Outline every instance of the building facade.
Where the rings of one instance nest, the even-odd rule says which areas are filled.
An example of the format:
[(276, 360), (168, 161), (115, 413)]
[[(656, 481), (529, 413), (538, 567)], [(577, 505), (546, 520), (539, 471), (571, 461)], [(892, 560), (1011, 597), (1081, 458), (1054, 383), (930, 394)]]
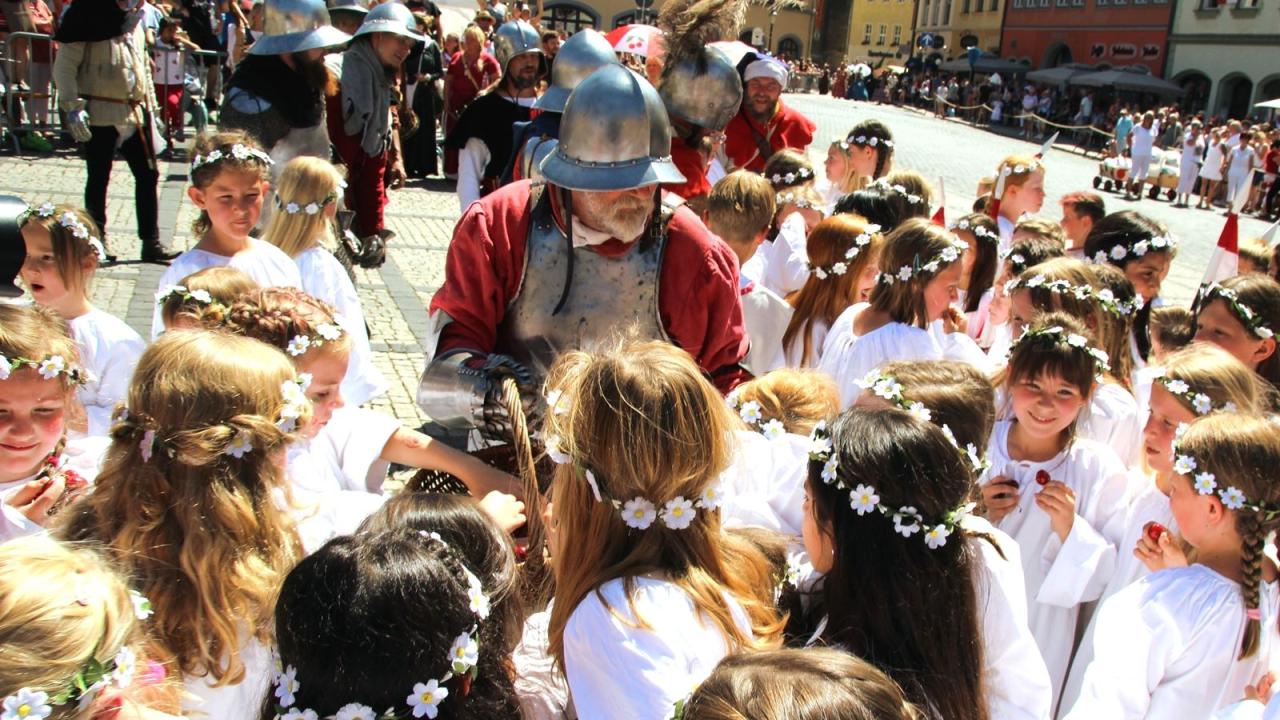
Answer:
[(865, 62), (873, 66), (887, 63), (900, 64), (910, 56), (917, 0), (852, 0), (844, 53), (846, 62)]
[(1170, 37), (1166, 76), (1186, 88), (1188, 93), (1181, 99), (1182, 106), (1190, 111), (1240, 119), (1255, 115), (1265, 117), (1266, 113), (1254, 111), (1253, 104), (1280, 97), (1280, 0), (1229, 0), (1221, 5), (1215, 0), (1179, 0)]
[[(918, 0), (915, 24), (917, 51), (926, 61), (931, 60), (938, 62), (963, 56), (968, 47), (977, 47), (986, 52), (998, 54), (1000, 50), (1000, 40), (1006, 0)], [(926, 43), (927, 47), (920, 45), (923, 36), (941, 37), (941, 42)]]
[[(1169, 0), (1001, 0), (1006, 3), (999, 56), (1007, 59), (1028, 61), (1033, 69), (1054, 67), (1070, 62), (1085, 63), (1107, 67), (1143, 65), (1154, 75), (1161, 76), (1164, 70), (1173, 3)], [(1180, 4), (1201, 0), (1178, 0)]]

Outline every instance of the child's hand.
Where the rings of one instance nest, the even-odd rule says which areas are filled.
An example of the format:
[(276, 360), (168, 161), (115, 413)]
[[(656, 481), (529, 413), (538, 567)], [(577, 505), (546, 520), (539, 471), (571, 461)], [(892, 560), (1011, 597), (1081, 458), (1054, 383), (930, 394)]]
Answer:
[(1248, 685), (1245, 689), (1245, 700), (1255, 700), (1265, 704), (1269, 703), (1272, 693), (1272, 686), (1275, 680), (1275, 675), (1271, 672), (1267, 672), (1259, 680), (1256, 685)]
[(1050, 516), (1051, 528), (1061, 541), (1065, 541), (1073, 525), (1075, 517), (1076, 499), (1074, 492), (1070, 487), (1059, 481), (1050, 480), (1037, 494), (1035, 499), (1036, 505), (1046, 512)]
[(995, 525), (1018, 506), (1020, 495), (1018, 491), (1018, 485), (1016, 481), (1002, 475), (994, 478), (989, 482), (981, 487), (982, 496), (986, 509), (986, 518)]
[(518, 500), (515, 496), (497, 491), (491, 491), (480, 502), (481, 509), (497, 522), (504, 532), (509, 534), (525, 524), (526, 520), (524, 503)]
[(460, 477), (471, 489), (472, 495), (482, 497), (489, 493), (496, 491), (513, 495), (518, 499), (523, 499), (523, 488), (519, 480), (515, 477), (499, 470), (476, 459), (467, 469), (465, 477)]
[(15, 493), (6, 500), (6, 504), (16, 508), (29, 520), (44, 527), (49, 521), (51, 511), (65, 491), (65, 481), (61, 475), (55, 473), (51, 479), (36, 479), (28, 482)]
[(948, 306), (942, 315), (944, 331), (948, 333), (967, 333), (967, 317), (959, 310), (953, 306)]
[(1179, 544), (1171, 533), (1166, 531), (1158, 535), (1158, 540), (1153, 540), (1148, 532), (1144, 532), (1133, 550), (1134, 556), (1141, 560), (1148, 569), (1153, 572), (1169, 568), (1184, 567), (1188, 565), (1188, 561)]

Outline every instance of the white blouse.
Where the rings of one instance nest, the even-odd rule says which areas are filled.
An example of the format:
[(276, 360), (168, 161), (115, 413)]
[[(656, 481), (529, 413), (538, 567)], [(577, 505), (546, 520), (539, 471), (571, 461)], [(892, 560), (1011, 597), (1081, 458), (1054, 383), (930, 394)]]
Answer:
[(840, 390), (842, 407), (850, 407), (862, 390), (855, 384), (873, 370), (889, 362), (904, 360), (943, 360), (944, 353), (936, 338), (928, 330), (898, 322), (891, 322), (861, 336), (854, 334), (853, 327), (857, 315), (871, 306), (867, 303), (860, 303), (847, 308), (835, 322), (825, 341), (819, 368), (834, 378)]
[(810, 336), (810, 354), (808, 362), (803, 362), (804, 349), (802, 336), (796, 335), (790, 344), (785, 347), (785, 354), (786, 368), (818, 368), (821, 363), (825, 341), (830, 330), (830, 326), (820, 318), (814, 318), (809, 332)]
[(807, 250), (807, 232), (804, 217), (800, 212), (793, 212), (782, 221), (777, 235), (771, 243), (767, 242), (761, 245), (760, 250), (765, 251), (765, 263), (763, 275), (758, 282), (783, 298), (804, 286), (809, 274)]
[(1087, 408), (1082, 411), (1077, 422), (1077, 431), (1079, 435), (1108, 445), (1125, 465), (1132, 467), (1142, 461), (1142, 434), (1143, 424), (1137, 400), (1133, 394), (1122, 386), (1111, 382), (1098, 383)]
[(110, 430), (112, 413), (117, 405), (125, 401), (133, 372), (145, 347), (142, 337), (122, 320), (107, 312), (94, 308), (90, 312), (68, 321), (79, 351), (81, 365), (94, 376), (76, 391), (77, 400), (84, 406), (88, 419), (88, 434), (106, 436)]
[(720, 516), (725, 527), (761, 527), (793, 537), (802, 536), (804, 486), (808, 470), (808, 438), (787, 432), (772, 440), (757, 432), (743, 429), (732, 434), (736, 446), (731, 465), (719, 478), (725, 494)]
[[(162, 274), (157, 287), (158, 293), (172, 285), (177, 285), (189, 275), (209, 267), (228, 266), (243, 271), (261, 287), (303, 287), (298, 267), (290, 257), (274, 245), (250, 237), (248, 248), (231, 257), (193, 248), (180, 254)], [(152, 339), (158, 337), (164, 330), (163, 320), (158, 303), (153, 312)]]

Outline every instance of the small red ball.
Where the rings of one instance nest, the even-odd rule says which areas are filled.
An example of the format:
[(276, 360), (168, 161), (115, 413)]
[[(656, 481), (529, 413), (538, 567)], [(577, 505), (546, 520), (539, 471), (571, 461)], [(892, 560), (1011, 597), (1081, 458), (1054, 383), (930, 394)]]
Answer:
[(1036, 472), (1035, 481), (1041, 486), (1045, 486), (1050, 482), (1051, 478), (1050, 474), (1045, 469), (1041, 469)]
[(1164, 526), (1156, 522), (1149, 522), (1145, 528), (1145, 532), (1150, 541), (1158, 543), (1161, 536), (1169, 531)]

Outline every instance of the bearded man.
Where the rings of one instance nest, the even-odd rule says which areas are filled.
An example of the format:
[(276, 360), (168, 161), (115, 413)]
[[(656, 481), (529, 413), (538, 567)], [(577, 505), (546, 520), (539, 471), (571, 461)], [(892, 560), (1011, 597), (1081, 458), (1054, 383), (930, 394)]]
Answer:
[(532, 107), (537, 99), (537, 85), (546, 72), (546, 61), (537, 30), (524, 21), (512, 21), (499, 26), (493, 37), (496, 58), (503, 72), (500, 82), (468, 105), (446, 137), (445, 146), (459, 150), (458, 173), (456, 189), (461, 209), (465, 211), (471, 203), (498, 188), (513, 150), (513, 125), (530, 120)]
[(435, 342), (418, 394), (418, 402), (433, 420), (435, 433), (452, 441), (478, 427), (486, 437), (500, 437), (507, 419), (497, 397), (503, 377), (514, 377), (536, 416), (545, 372), (561, 354), (625, 333), (637, 338), (666, 340), (686, 350), (724, 393), (750, 376), (740, 364), (747, 350), (734, 256), (677, 197), (659, 194), (658, 184), (685, 181), (671, 160), (671, 128), (660, 96), (647, 81), (618, 64), (607, 64), (582, 81), (569, 97), (561, 120), (559, 144), (540, 164), (545, 184), (516, 181), (470, 205), (455, 228), (446, 261), (445, 280), (431, 302)]
[(787, 85), (788, 71), (782, 63), (772, 58), (761, 58), (749, 64), (742, 75), (745, 88), (744, 98), (739, 111), (726, 128), (725, 151), (731, 165), (731, 170), (744, 169), (758, 173), (762, 172), (769, 157), (782, 149), (791, 149), (803, 152), (812, 142), (816, 125), (801, 113), (785, 105), (780, 98), (782, 91)]

